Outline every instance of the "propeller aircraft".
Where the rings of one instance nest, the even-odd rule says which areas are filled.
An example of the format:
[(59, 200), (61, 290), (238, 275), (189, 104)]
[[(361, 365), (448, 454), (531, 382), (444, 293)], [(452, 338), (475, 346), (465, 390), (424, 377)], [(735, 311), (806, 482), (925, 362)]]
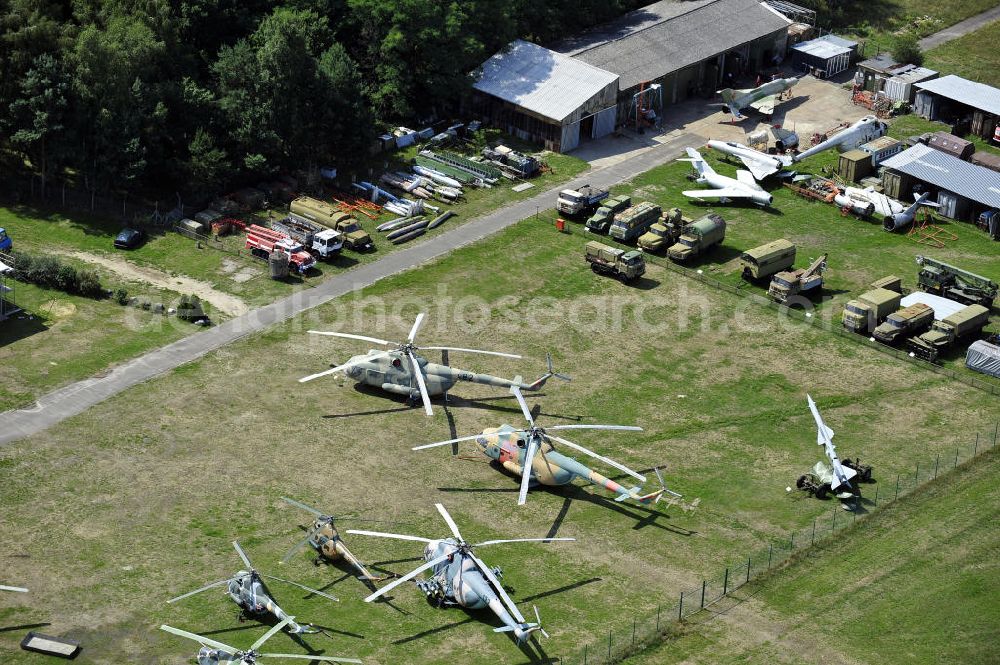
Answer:
[(479, 374), (431, 362), (414, 352), (421, 350), (457, 351), (520, 359), (520, 355), (474, 349), (439, 346), (417, 346), (414, 341), (425, 316), (422, 311), (417, 317), (405, 342), (394, 342), (366, 336), (336, 332), (310, 330), (308, 333), (366, 341), (390, 348), (386, 350), (370, 350), (367, 354), (354, 356), (345, 363), (324, 371), (299, 379), (300, 384), (328, 375), (340, 372), (364, 384), (376, 387), (390, 393), (406, 396), (412, 405), (422, 401), (427, 416), (434, 415), (429, 397), (445, 394), (459, 381), (502, 387), (516, 385), (523, 390), (539, 391), (552, 376), (568, 381), (569, 377), (554, 372), (548, 356), (548, 372), (533, 383), (524, 385), (520, 376), (510, 380), (486, 374)]
[(642, 504), (657, 503), (665, 493), (679, 499), (681, 495), (666, 488), (657, 468), (655, 472), (661, 484), (661, 490), (643, 495), (641, 485), (627, 488), (555, 449), (554, 443), (582, 452), (645, 483), (646, 477), (620, 463), (551, 433), (558, 430), (584, 429), (642, 431), (642, 427), (614, 425), (557, 425), (546, 428), (537, 425), (518, 387), (513, 385), (509, 391), (516, 396), (528, 425), (526, 429), (504, 424), (497, 428), (490, 428), (477, 435), (467, 436), (414, 447), (413, 450), (421, 450), (473, 439), (488, 457), (500, 463), (503, 468), (521, 478), (518, 506), (526, 502), (528, 489), (533, 485), (559, 486), (569, 484), (577, 477), (616, 494), (616, 501), (635, 500)]
[(249, 559), (237, 541), (233, 541), (233, 546), (246, 568), (237, 572), (234, 576), (210, 584), (166, 601), (173, 603), (213, 588), (226, 585), (228, 595), (241, 609), (241, 619), (246, 616), (261, 619), (271, 616), (289, 627), (289, 632), (296, 634), (320, 632), (316, 629), (298, 624), (283, 610), (269, 594), (263, 580), (267, 579), (282, 582), (334, 601), (339, 601), (336, 597), (289, 580), (262, 574), (254, 569)]
[(311, 546), (323, 560), (334, 562), (342, 560), (354, 567), (359, 573), (358, 578), (367, 582), (376, 582), (384, 580), (387, 576), (375, 576), (370, 573), (362, 562), (350, 552), (340, 535), (335, 525), (335, 517), (324, 513), (317, 509), (287, 497), (281, 497), (285, 502), (302, 509), (314, 515), (315, 519), (306, 537), (292, 548), (283, 558), (280, 563), (284, 564), (302, 548), (307, 545)]
[(473, 549), (505, 543), (575, 541), (575, 538), (535, 538), (492, 540), (471, 544), (465, 541), (453, 519), (442, 504), (434, 504), (449, 527), (453, 537), (433, 539), (416, 536), (348, 529), (347, 533), (419, 542), (425, 543), (424, 564), (365, 598), (365, 602), (371, 602), (427, 570), (431, 571), (431, 578), (417, 582), (417, 586), (429, 597), (436, 600), (439, 607), (456, 605), (469, 609), (490, 608), (504, 625), (493, 632), (511, 632), (518, 643), (522, 643), (537, 631), (548, 637), (542, 628), (538, 609), (534, 608), (536, 622), (528, 622), (499, 582), (503, 572), (500, 567), (489, 568), (475, 553)]
[(240, 650), (215, 640), (166, 625), (160, 625), (161, 630), (195, 641), (202, 645), (197, 656), (198, 665), (218, 665), (227, 664), (254, 665), (261, 659), (269, 659), (280, 658), (327, 662), (350, 663), (362, 663), (359, 659), (303, 654), (276, 654), (260, 653), (256, 650), (287, 625), (294, 625), (294, 617), (287, 617), (269, 630), (247, 650)]

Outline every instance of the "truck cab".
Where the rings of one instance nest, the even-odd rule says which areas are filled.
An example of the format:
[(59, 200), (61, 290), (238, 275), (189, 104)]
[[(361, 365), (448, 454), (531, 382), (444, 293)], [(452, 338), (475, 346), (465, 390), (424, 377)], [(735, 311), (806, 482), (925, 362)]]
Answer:
[(627, 208), (631, 205), (631, 197), (626, 195), (621, 195), (604, 200), (606, 201), (597, 210), (586, 222), (585, 229), (590, 232), (606, 234), (614, 220), (617, 213)]
[(0, 251), (9, 252), (12, 248), (12, 240), (9, 236), (4, 228), (0, 228)]
[(369, 234), (363, 230), (357, 220), (351, 217), (343, 217), (336, 222), (335, 230), (341, 233), (345, 237), (344, 244), (357, 251), (366, 251), (374, 247), (372, 240)]
[(640, 249), (651, 252), (656, 252), (663, 251), (666, 247), (674, 242), (675, 232), (661, 221), (652, 225), (649, 230), (638, 239), (637, 243)]
[(328, 229), (315, 234), (313, 237), (311, 249), (319, 254), (322, 258), (327, 258), (340, 252), (344, 243), (343, 238), (343, 234), (336, 230)]
[(934, 321), (934, 310), (924, 303), (915, 303), (892, 314), (880, 325), (876, 328), (873, 334), (875, 339), (885, 344), (892, 345), (899, 343), (906, 337), (919, 334), (927, 330)]

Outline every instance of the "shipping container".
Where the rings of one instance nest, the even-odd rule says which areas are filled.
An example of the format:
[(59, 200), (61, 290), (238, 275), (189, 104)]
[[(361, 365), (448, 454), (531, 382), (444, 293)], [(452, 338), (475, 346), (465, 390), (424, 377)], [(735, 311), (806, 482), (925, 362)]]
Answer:
[(849, 182), (856, 182), (872, 173), (874, 169), (872, 162), (872, 155), (860, 149), (854, 149), (841, 154), (839, 158), (838, 171), (843, 178)]
[(883, 88), (883, 92), (892, 100), (912, 103), (917, 90), (913, 84), (937, 78), (938, 72), (922, 67), (914, 67), (895, 75), (885, 80)]
[(968, 218), (969, 206), (969, 200), (946, 190), (941, 190), (938, 194), (938, 199), (939, 207), (937, 211), (942, 216), (952, 219), (960, 220)]
[(911, 176), (888, 169), (885, 169), (882, 176), (883, 193), (887, 196), (900, 200), (912, 200), (911, 195), (913, 184), (913, 180)]
[(873, 167), (877, 167), (884, 161), (890, 157), (903, 151), (905, 145), (900, 141), (891, 137), (883, 136), (860, 146), (859, 150), (871, 155), (871, 162)]

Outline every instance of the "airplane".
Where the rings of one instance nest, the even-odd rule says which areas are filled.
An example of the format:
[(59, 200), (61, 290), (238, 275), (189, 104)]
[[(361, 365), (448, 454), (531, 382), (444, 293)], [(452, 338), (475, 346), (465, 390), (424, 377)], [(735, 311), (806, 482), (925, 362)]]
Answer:
[(454, 536), (442, 539), (431, 539), (415, 536), (358, 530), (347, 530), (352, 534), (421, 542), (425, 543), (424, 564), (365, 598), (365, 602), (371, 602), (426, 570), (431, 570), (432, 578), (417, 582), (417, 586), (429, 597), (437, 601), (438, 607), (457, 605), (469, 609), (489, 608), (504, 624), (493, 632), (511, 632), (518, 643), (522, 643), (538, 630), (546, 637), (549, 635), (542, 629), (537, 607), (535, 608), (536, 622), (528, 622), (506, 592), (499, 580), (503, 576), (500, 567), (491, 568), (475, 555), (474, 549), (498, 544), (528, 542), (572, 542), (576, 538), (558, 538), (554, 537), (493, 540), (472, 544), (465, 541), (453, 519), (441, 503), (434, 504)]
[(862, 118), (846, 128), (838, 132), (826, 140), (806, 150), (794, 155), (791, 162), (796, 163), (813, 155), (835, 147), (840, 151), (845, 151), (853, 149), (868, 142), (885, 135), (889, 126), (872, 114)]
[(310, 330), (308, 333), (360, 340), (394, 348), (385, 351), (371, 350), (366, 354), (354, 356), (345, 363), (298, 380), (303, 383), (341, 371), (364, 384), (377, 387), (387, 392), (406, 396), (413, 405), (422, 400), (425, 412), (429, 416), (433, 414), (429, 396), (446, 394), (459, 380), (500, 387), (517, 385), (524, 390), (536, 391), (541, 389), (552, 376), (568, 382), (569, 377), (553, 371), (551, 357), (547, 356), (548, 372), (531, 384), (524, 384), (520, 375), (511, 380), (490, 375), (473, 373), (442, 364), (432, 363), (413, 352), (422, 349), (427, 350), (458, 351), (521, 359), (520, 355), (474, 349), (438, 346), (419, 347), (413, 342), (425, 315), (422, 311), (417, 317), (405, 343), (393, 342), (361, 335)]
[(813, 399), (807, 393), (807, 401), (817, 426), (817, 444), (824, 447), (825, 452), (831, 463), (833, 470), (833, 478), (831, 482), (831, 489), (834, 490), (843, 485), (851, 489), (850, 479), (857, 475), (857, 471), (842, 464), (835, 451), (835, 447), (832, 441), (835, 432), (825, 424)]
[(901, 230), (913, 223), (917, 209), (923, 206), (934, 207), (939, 207), (938, 203), (930, 201), (930, 193), (926, 192), (918, 195), (914, 192), (914, 203), (904, 210), (893, 214), (886, 215), (883, 221), (883, 230), (891, 232)]
[(705, 190), (690, 190), (681, 192), (686, 196), (699, 199), (707, 199), (718, 198), (722, 204), (733, 199), (748, 199), (760, 206), (765, 207), (770, 205), (774, 198), (757, 184), (750, 171), (738, 170), (736, 179), (718, 174), (706, 163), (698, 151), (689, 147), (685, 150), (690, 158), (682, 158), (678, 161), (688, 161), (692, 162), (699, 175), (696, 181), (700, 184), (708, 184), (715, 189)]
[(794, 78), (774, 79), (754, 89), (744, 90), (723, 89), (717, 93), (722, 96), (724, 105), (728, 108), (735, 121), (740, 121), (746, 118), (739, 112), (748, 106), (754, 108), (765, 115), (772, 115), (777, 95), (789, 90), (797, 83), (798, 79)]
[(666, 488), (658, 469), (654, 469), (662, 489), (644, 495), (640, 486), (627, 488), (589, 468), (575, 459), (558, 452), (554, 446), (554, 442), (589, 455), (645, 483), (646, 477), (611, 459), (600, 455), (582, 446), (550, 433), (555, 430), (584, 429), (642, 431), (642, 427), (613, 425), (559, 425), (543, 428), (536, 424), (520, 390), (515, 386), (509, 390), (517, 398), (529, 428), (519, 429), (507, 424), (485, 430), (482, 434), (462, 437), (414, 447), (412, 450), (421, 450), (473, 439), (488, 457), (500, 463), (505, 469), (521, 478), (518, 505), (525, 505), (529, 488), (533, 485), (559, 486), (570, 484), (576, 477), (617, 494), (615, 501), (635, 500), (642, 504), (658, 503), (664, 492), (678, 499), (683, 496)]
[(363, 663), (358, 659), (306, 654), (269, 654), (256, 652), (260, 647), (287, 625), (294, 623), (294, 617), (287, 617), (269, 630), (246, 651), (240, 650), (215, 640), (166, 625), (161, 625), (160, 629), (175, 635), (187, 638), (197, 642), (202, 646), (196, 657), (198, 665), (221, 665), (225, 664), (256, 665), (258, 659), (267, 659), (280, 658), (327, 662), (350, 663)]
[(247, 556), (236, 540), (232, 542), (233, 546), (246, 568), (237, 572), (234, 576), (210, 584), (166, 601), (172, 603), (222, 585), (226, 585), (228, 594), (233, 602), (241, 608), (241, 619), (246, 616), (257, 618), (271, 616), (289, 626), (289, 632), (296, 634), (320, 632), (316, 629), (297, 624), (270, 596), (263, 582), (263, 578), (283, 582), (333, 601), (339, 600), (331, 595), (285, 579), (261, 574), (253, 568)]
[(0, 585), (0, 591), (18, 592), (23, 593), (28, 593), (29, 591), (27, 588), (11, 586), (4, 585)]
[(738, 158), (750, 171), (756, 180), (760, 181), (792, 164), (792, 156), (780, 155), (772, 155), (758, 151), (745, 145), (735, 142), (729, 142), (710, 140), (706, 145), (710, 148), (727, 155)]

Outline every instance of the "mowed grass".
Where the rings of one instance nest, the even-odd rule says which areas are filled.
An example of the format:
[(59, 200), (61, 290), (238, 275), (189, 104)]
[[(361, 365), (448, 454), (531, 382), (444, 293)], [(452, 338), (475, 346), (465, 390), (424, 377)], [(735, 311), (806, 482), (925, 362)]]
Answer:
[[(5, 578), (32, 588), (32, 596), (1, 599), (3, 626), (48, 621), (47, 632), (78, 638), (86, 645), (80, 663), (117, 663), (191, 656), (196, 646), (155, 630), (161, 622), (205, 633), (244, 649), (262, 630), (236, 621), (236, 609), (216, 590), (168, 607), (164, 600), (232, 573), (240, 567), (229, 541), (238, 537), (260, 570), (329, 590), (343, 599), (338, 605), (274, 584), (278, 599), (299, 619), (339, 630), (308, 642), (329, 654), (363, 657), (366, 663), (522, 663), (531, 660), (505, 637), (493, 633), (491, 614), (435, 609), (409, 584), (392, 593), (392, 604), (363, 604), (367, 590), (345, 570), (311, 566), (305, 552), (282, 568), (276, 562), (298, 540), (309, 517), (278, 499), (289, 495), (335, 514), (355, 514), (389, 524), (342, 524), (436, 537), (447, 533), (432, 504), (444, 502), (469, 540), (552, 535), (578, 538), (576, 543), (503, 545), (479, 552), (489, 565), (501, 565), (512, 595), (526, 613), (536, 604), (552, 637), (541, 645), (548, 656), (574, 656), (583, 644), (599, 644), (609, 628), (622, 635), (634, 616), (646, 617), (747, 552), (829, 513), (833, 505), (784, 491), (819, 458), (804, 394), (816, 398), (844, 456), (862, 456), (881, 480), (991, 432), (1000, 414), (995, 397), (809, 327), (792, 326), (769, 311), (654, 266), (635, 288), (593, 275), (582, 259), (583, 236), (557, 234), (546, 224), (527, 220), (491, 238), (212, 354), (0, 452), (0, 482), (4, 488)], [(532, 491), (527, 506), (516, 507), (517, 481), (492, 468), (466, 444), (459, 459), (443, 449), (411, 453), (410, 446), (522, 421), (518, 407), (503, 391), (462, 383), (432, 419), (398, 401), (333, 378), (300, 385), (296, 379), (367, 349), (366, 344), (307, 335), (307, 329), (341, 329), (394, 340), (404, 338), (417, 311), (429, 313), (420, 342), (521, 352), (522, 362), (452, 354), (452, 364), (471, 370), (532, 378), (543, 371), (546, 350), (573, 382), (550, 384), (527, 400), (540, 408), (539, 423), (639, 423), (643, 433), (608, 436), (583, 431), (572, 439), (638, 469), (665, 464), (669, 486), (702, 504), (695, 512), (617, 504), (599, 490), (582, 486)], [(420, 545), (348, 536), (348, 544), (361, 559), (401, 574), (419, 565)], [(45, 659), (17, 651), (18, 631), (0, 633), (0, 656), (31, 664)], [(278, 636), (269, 650), (303, 652), (285, 636)], [(51, 535), (56, 530), (72, 542), (53, 557)]]
[(864, 57), (873, 57), (877, 51), (890, 51), (895, 43), (897, 32), (910, 32), (919, 38), (926, 37), (966, 19), (995, 7), (995, 0), (879, 0), (874, 2), (858, 3), (845, 13), (840, 25), (834, 26), (838, 33), (852, 35), (865, 42)]
[(971, 33), (932, 49), (925, 54), (925, 66), (940, 72), (958, 75), (968, 79), (996, 87), (1000, 85), (1000, 70), (996, 53), (996, 45), (1000, 37), (1000, 21), (995, 21)]
[(625, 661), (628, 665), (666, 665), (673, 663), (725, 665), (729, 663), (794, 664), (821, 654), (823, 662), (856, 662), (915, 665), (949, 662), (976, 665), (1000, 661), (1000, 647), (995, 640), (1000, 611), (996, 598), (1000, 590), (1000, 572), (995, 554), (1000, 544), (996, 528), (1000, 492), (995, 481), (1000, 468), (1000, 457), (992, 451), (873, 516), (768, 577), (739, 589), (732, 598), (689, 620), (680, 637)]

